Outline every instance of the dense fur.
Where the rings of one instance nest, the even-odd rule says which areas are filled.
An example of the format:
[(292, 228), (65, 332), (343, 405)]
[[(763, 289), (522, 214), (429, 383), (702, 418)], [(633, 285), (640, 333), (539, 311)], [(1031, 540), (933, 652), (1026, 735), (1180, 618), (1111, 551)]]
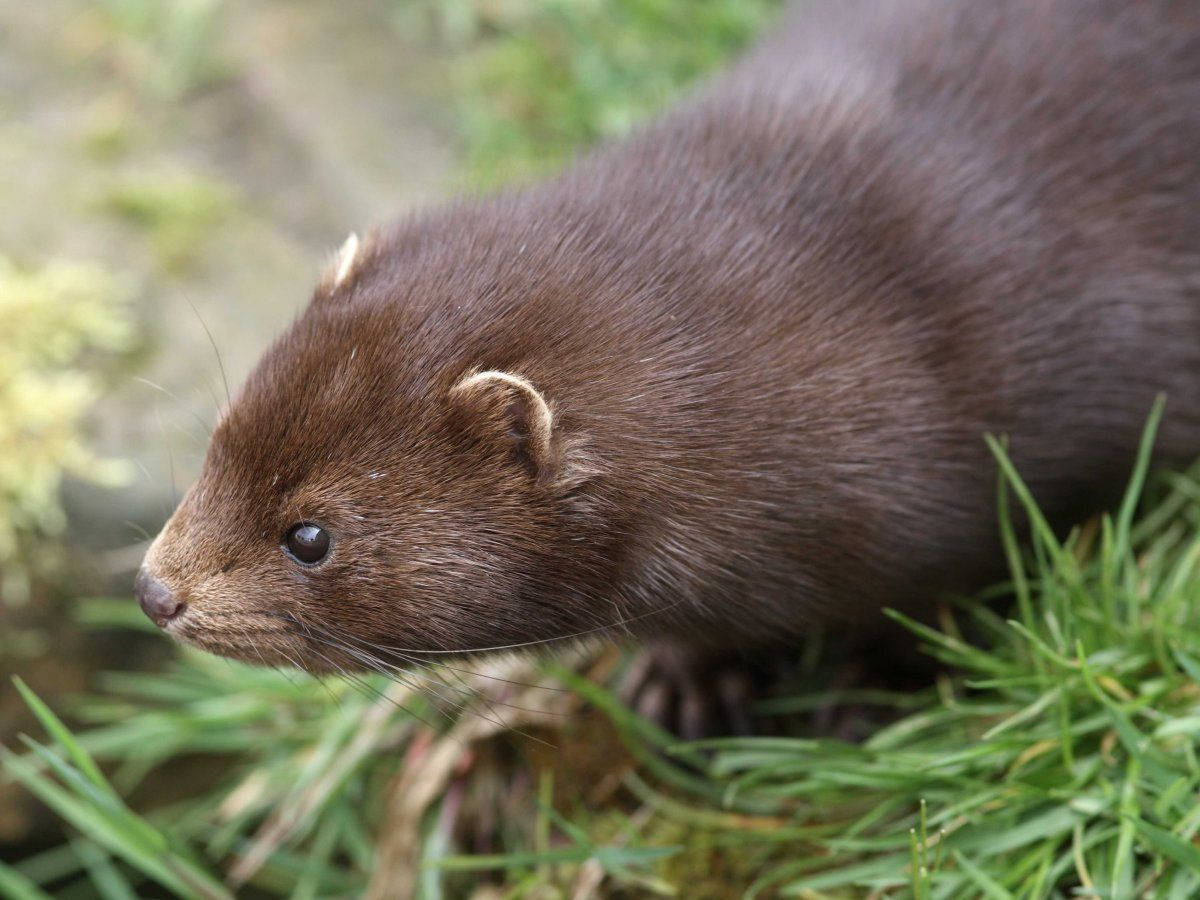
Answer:
[[(1200, 12), (1196, 2), (1076, 0), (832, 2), (807, 7), (748, 59), (653, 125), (582, 160), (557, 179), (482, 201), (464, 202), (374, 234), (342, 255), (307, 311), (266, 355), (215, 431), (203, 473), (148, 554), (147, 568), (187, 604), (167, 630), (219, 653), (324, 666), (353, 661), (311, 638), (313, 624), (364, 642), (431, 652), (542, 640), (624, 622), (634, 631), (726, 646), (752, 646), (800, 635), (817, 621), (872, 618), (882, 605), (912, 604), (995, 573), (994, 472), (982, 434), (1008, 433), (1015, 462), (1055, 520), (1091, 508), (1122, 482), (1156, 392), (1170, 396), (1162, 450), (1183, 457), (1200, 450)], [(281, 536), (297, 521), (319, 522), (334, 536), (328, 560), (308, 569), (280, 552)], [(477, 372), (508, 373), (532, 388), (494, 377), (456, 388)]]

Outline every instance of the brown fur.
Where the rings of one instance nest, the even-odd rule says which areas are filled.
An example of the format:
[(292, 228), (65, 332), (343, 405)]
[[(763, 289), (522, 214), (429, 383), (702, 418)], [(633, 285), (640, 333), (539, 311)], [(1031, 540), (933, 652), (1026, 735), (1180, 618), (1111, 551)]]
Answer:
[[(309, 309), (265, 356), (215, 431), (203, 472), (148, 554), (146, 567), (188, 605), (168, 630), (218, 653), (321, 667), (344, 656), (310, 637), (314, 623), (371, 644), (430, 651), (524, 643), (626, 622), (638, 632), (727, 646), (750, 646), (800, 635), (816, 621), (872, 618), (883, 605), (912, 604), (995, 574), (994, 470), (982, 434), (1008, 433), (1016, 463), (1054, 520), (1094, 506), (1121, 484), (1155, 394), (1170, 395), (1161, 449), (1179, 458), (1200, 450), (1200, 12), (1196, 2), (1089, 0), (830, 2), (799, 15), (748, 59), (665, 117), (542, 184), (448, 207), (372, 235), (319, 289)], [(305, 569), (279, 550), (283, 534), (297, 521), (319, 522), (334, 538), (327, 561)], [(494, 378), (455, 388), (481, 370), (518, 375), (535, 393)]]

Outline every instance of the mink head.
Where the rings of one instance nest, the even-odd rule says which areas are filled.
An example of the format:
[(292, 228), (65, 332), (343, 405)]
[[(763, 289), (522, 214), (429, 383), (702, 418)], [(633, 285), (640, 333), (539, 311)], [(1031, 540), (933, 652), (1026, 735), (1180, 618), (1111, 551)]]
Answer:
[(359, 667), (372, 658), (471, 650), (553, 639), (602, 626), (586, 597), (611, 573), (593, 497), (596, 469), (587, 462), (586, 441), (565, 424), (564, 409), (520, 360), (495, 359), (449, 334), (436, 313), (408, 319), (414, 308), (377, 248), (360, 249), (352, 238), (321, 285), (311, 306), (265, 355), (215, 429), (201, 473), (148, 552), (134, 589), (145, 612), (172, 636), (210, 651), (255, 662), (294, 663), (312, 670)]

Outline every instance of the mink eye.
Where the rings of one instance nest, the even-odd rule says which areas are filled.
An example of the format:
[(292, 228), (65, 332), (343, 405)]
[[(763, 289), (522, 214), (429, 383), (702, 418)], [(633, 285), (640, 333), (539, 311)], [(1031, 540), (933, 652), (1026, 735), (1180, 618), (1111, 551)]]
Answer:
[(302, 522), (291, 527), (285, 537), (283, 546), (286, 552), (299, 562), (312, 565), (319, 562), (327, 555), (330, 545), (330, 538), (328, 532), (315, 524)]

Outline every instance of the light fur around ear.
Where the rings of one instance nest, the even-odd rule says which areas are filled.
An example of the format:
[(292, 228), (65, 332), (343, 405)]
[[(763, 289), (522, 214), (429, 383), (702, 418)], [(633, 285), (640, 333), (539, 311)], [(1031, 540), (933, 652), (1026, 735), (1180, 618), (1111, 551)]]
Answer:
[(360, 243), (357, 233), (351, 232), (348, 236), (339, 250), (337, 267), (335, 272), (334, 283), (335, 288), (341, 285), (352, 270), (358, 254)]
[(519, 452), (527, 460), (539, 481), (549, 480), (557, 472), (558, 452), (553, 411), (543, 396), (529, 380), (517, 374), (496, 370), (485, 370), (468, 374), (451, 389), (450, 396), (457, 401), (468, 404), (485, 417), (485, 427), (505, 428), (516, 444)]
[(356, 233), (351, 231), (322, 275), (318, 284), (318, 294), (329, 295), (351, 279), (363, 255), (363, 244)]

